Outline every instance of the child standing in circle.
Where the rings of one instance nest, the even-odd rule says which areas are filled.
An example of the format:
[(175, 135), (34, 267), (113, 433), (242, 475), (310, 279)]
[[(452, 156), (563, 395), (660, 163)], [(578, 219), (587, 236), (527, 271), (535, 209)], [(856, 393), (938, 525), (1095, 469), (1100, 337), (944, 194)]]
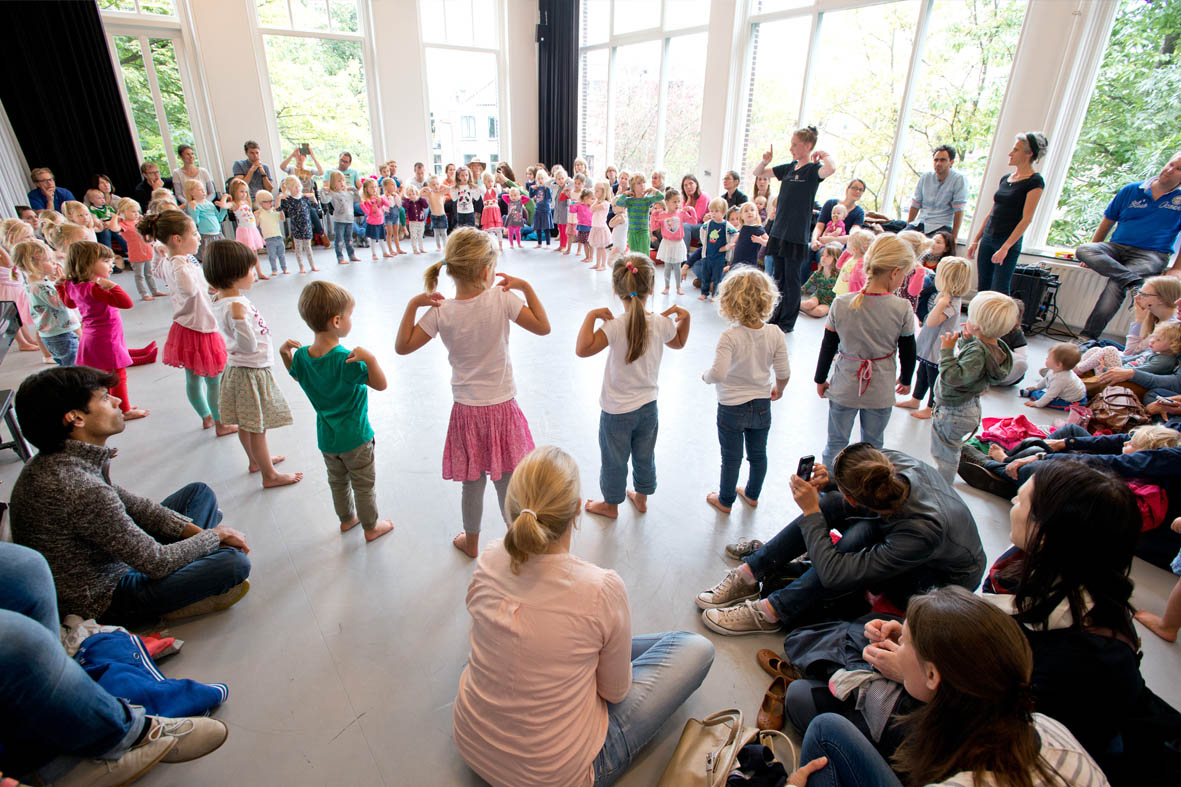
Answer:
[(537, 179), (534, 185), (529, 188), (529, 196), (533, 203), (533, 212), (532, 225), (537, 243), (536, 249), (540, 247), (544, 239), (546, 247), (550, 245), (550, 231), (553, 225), (551, 206), (552, 193), (549, 187), (549, 176), (544, 170), (538, 170), (536, 174)]
[[(655, 271), (649, 258), (631, 253), (617, 260), (613, 268), (612, 281), (615, 294), (625, 305), (625, 315), (618, 320), (609, 308), (594, 309), (587, 314), (577, 336), (576, 353), (579, 357), (590, 357), (609, 347), (600, 399), (601, 413), (599, 431), (601, 458), (600, 486), (604, 500), (586, 501), (585, 508), (588, 512), (614, 519), (626, 494), (640, 513), (646, 512), (646, 500), (656, 489), (654, 450), (658, 430), (657, 379), (664, 346), (677, 350), (684, 346), (690, 327), (690, 314), (676, 305), (658, 315), (647, 312), (645, 306), (654, 289)], [(630, 455), (635, 490), (626, 490), (627, 466)], [(603, 320), (602, 328), (594, 329), (597, 320)]]
[(149, 301), (162, 294), (158, 291), (155, 277), (150, 267), (153, 257), (153, 250), (137, 230), (136, 226), (141, 216), (139, 203), (129, 198), (122, 198), (116, 206), (119, 229), (127, 250), (127, 258), (134, 272), (135, 283), (142, 300)]
[(687, 256), (684, 240), (684, 228), (686, 223), (696, 223), (696, 216), (693, 208), (682, 208), (682, 196), (679, 190), (669, 188), (666, 193), (663, 203), (657, 203), (653, 215), (660, 228), (661, 240), (657, 253), (657, 259), (664, 263), (664, 277), (665, 287), (661, 294), (668, 294), (670, 289), (670, 277), (675, 284), (677, 295), (684, 295), (681, 285), (681, 267)]
[[(362, 184), (360, 205), (365, 217), (365, 236), (371, 243), (372, 261), (376, 262), (378, 258), (378, 248), (385, 235), (384, 229), (385, 215), (387, 208), (385, 201), (379, 194), (377, 182), (374, 178), (366, 178)], [(387, 258), (393, 255), (385, 254)]]
[[(235, 240), (254, 252), (265, 247), (265, 242), (259, 231), (247, 183), (239, 178), (235, 178), (230, 184), (228, 191), (229, 195), (229, 207), (237, 219), (237, 228), (235, 232)], [(256, 272), (260, 280), (266, 280), (270, 278), (264, 274), (256, 253), (255, 258)]]
[[(916, 419), (925, 420), (931, 418), (939, 367), (939, 337), (946, 333), (954, 333), (958, 330), (963, 297), (971, 287), (971, 267), (966, 259), (958, 257), (947, 257), (939, 264), (935, 277), (935, 284), (938, 296), (919, 332), (916, 342), (916, 349), (918, 365), (912, 398), (895, 403), (898, 408), (915, 410), (910, 415)], [(924, 394), (928, 395), (926, 407), (921, 407)]]
[(412, 184), (408, 184), (403, 191), (404, 195), (401, 201), (401, 205), (407, 216), (410, 244), (415, 255), (424, 253), (423, 242), (426, 214), (429, 206), (427, 200), (421, 196), (418, 188)]
[(497, 236), (499, 250), (503, 249), (504, 228), (498, 200), (499, 190), (495, 183), (493, 176), (489, 171), (483, 175), (483, 207), (481, 217), (481, 227), (484, 231)]
[(271, 457), (265, 431), (294, 423), (289, 407), (273, 378), (271, 369), (274, 361), (270, 330), (256, 308), (243, 294), (254, 282), (254, 252), (235, 241), (215, 241), (208, 245), (204, 267), (205, 277), (218, 294), (213, 310), (217, 325), (226, 344), (227, 365), (223, 374), (218, 407), (224, 423), (238, 426), (238, 435), (249, 462), (249, 473), (261, 472), (263, 488), (268, 488), (294, 484), (302, 479), (302, 473), (279, 474), (273, 466), (285, 460), (284, 456)]
[[(714, 508), (728, 514), (738, 496), (751, 507), (756, 507), (768, 466), (766, 448), (771, 420), (771, 403), (781, 398), (790, 373), (784, 333), (775, 325), (767, 323), (779, 298), (775, 281), (761, 270), (745, 266), (732, 272), (721, 284), (719, 314), (732, 325), (719, 338), (712, 367), (701, 376), (706, 383), (716, 385), (718, 398), (717, 427), (722, 459), (719, 491), (709, 493), (705, 499)], [(737, 486), (744, 446), (749, 465), (749, 475), (744, 489)]]
[(661, 200), (662, 195), (654, 189), (645, 190), (646, 180), (642, 173), (634, 173), (629, 180), (629, 191), (617, 197), (614, 203), (616, 207), (625, 208), (627, 218), (627, 250), (647, 255), (652, 247), (649, 233), (649, 214), (652, 207)]
[(56, 283), (62, 273), (51, 248), (41, 240), (26, 240), (18, 243), (13, 247), (12, 258), (15, 266), (24, 274), (32, 319), (43, 344), (50, 352), (55, 363), (61, 366), (74, 366), (78, 347), (78, 337), (76, 333), (81, 324), (76, 313), (66, 308), (56, 288)]
[[(911, 247), (895, 235), (881, 235), (871, 244), (865, 255), (866, 287), (860, 292), (841, 295), (834, 300), (830, 309), (814, 377), (819, 397), (829, 399), (828, 442), (822, 458), (827, 468), (848, 443), (854, 420), (860, 415), (862, 441), (880, 449), (895, 400), (892, 392), (908, 394), (915, 363), (914, 314), (908, 302), (893, 294), (916, 262)], [(896, 354), (901, 358), (901, 371), (895, 380)], [(828, 377), (835, 357), (836, 363), (830, 384)]]
[(287, 221), (293, 240), (294, 251), (301, 273), (304, 272), (304, 258), (312, 272), (319, 271), (314, 262), (311, 244), (313, 233), (311, 219), (311, 209), (308, 201), (303, 198), (302, 183), (298, 177), (290, 175), (282, 183), (282, 197), (279, 207)]
[(611, 242), (611, 233), (608, 227), (608, 216), (610, 209), (610, 185), (606, 180), (595, 183), (594, 188), (594, 201), (591, 207), (591, 225), (588, 241), (590, 248), (594, 250), (594, 259), (595, 263), (591, 270), (605, 270), (609, 246)]
[(514, 240), (518, 249), (522, 248), (521, 235), (525, 221), (527, 204), (531, 204), (529, 199), (521, 194), (518, 187), (510, 187), (508, 194), (508, 207), (504, 219), (504, 223), (510, 246), (510, 250), (513, 246)]
[[(509, 328), (512, 322), (537, 335), (547, 335), (551, 328), (543, 306), (528, 282), (495, 271), (497, 252), (487, 234), (474, 228), (459, 228), (448, 240), (444, 260), (432, 265), (425, 273), (426, 292), (411, 299), (405, 310), (394, 347), (400, 356), (416, 351), (438, 334), (448, 351), (454, 400), (443, 455), (443, 478), (463, 482), (461, 503), (464, 531), (453, 539), (453, 546), (473, 558), (477, 556), (485, 486), (491, 475), (503, 515), (505, 491), (517, 462), (534, 447), (528, 424), (515, 400), (516, 390), (508, 350)], [(456, 286), (456, 298), (446, 299), (436, 291), (439, 274), (444, 265)], [(415, 315), (421, 306), (429, 309), (416, 325)], [(524, 303), (511, 290), (519, 290), (525, 297)], [(494, 274), (502, 279), (494, 283)]]
[(227, 359), (225, 343), (219, 331), (208, 291), (209, 285), (199, 265), (194, 265), (190, 258), (201, 244), (201, 237), (194, 222), (183, 213), (175, 209), (143, 217), (137, 227), (144, 237), (164, 246), (168, 252), (159, 264), (159, 271), (168, 285), (174, 316), (164, 348), (163, 361), (165, 365), (184, 369), (186, 394), (189, 402), (201, 419), (204, 430), (213, 426), (218, 437), (238, 432), (237, 427), (222, 424), (219, 406), (221, 378)]

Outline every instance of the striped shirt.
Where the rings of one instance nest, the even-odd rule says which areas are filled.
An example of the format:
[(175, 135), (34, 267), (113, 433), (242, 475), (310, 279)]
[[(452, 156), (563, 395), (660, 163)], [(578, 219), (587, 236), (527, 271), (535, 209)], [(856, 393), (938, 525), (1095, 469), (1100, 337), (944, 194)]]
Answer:
[[(1032, 773), (1034, 787), (1059, 787), (1064, 784), (1074, 787), (1110, 787), (1107, 779), (1099, 767), (1067, 729), (1057, 721), (1043, 714), (1035, 713), (1032, 718), (1041, 741), (1040, 757), (1062, 778), (1050, 785)], [(979, 784), (975, 781), (971, 772), (961, 772), (951, 778), (929, 787), (996, 787), (997, 782), (986, 772)]]
[(615, 204), (626, 208), (629, 232), (647, 232), (648, 228), (649, 213), (652, 205), (663, 198), (658, 194), (646, 195), (648, 196), (636, 197), (628, 195), (619, 197), (615, 200)]

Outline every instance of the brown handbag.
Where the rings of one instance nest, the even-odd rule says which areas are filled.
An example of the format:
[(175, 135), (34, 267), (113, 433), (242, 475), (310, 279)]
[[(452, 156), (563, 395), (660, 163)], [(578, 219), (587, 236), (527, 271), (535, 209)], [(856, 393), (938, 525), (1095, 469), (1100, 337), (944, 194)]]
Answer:
[(1109, 385), (1088, 402), (1093, 415), (1087, 427), (1092, 433), (1104, 430), (1114, 433), (1126, 433), (1138, 426), (1149, 423), (1151, 419), (1137, 395), (1128, 387), (1117, 385)]

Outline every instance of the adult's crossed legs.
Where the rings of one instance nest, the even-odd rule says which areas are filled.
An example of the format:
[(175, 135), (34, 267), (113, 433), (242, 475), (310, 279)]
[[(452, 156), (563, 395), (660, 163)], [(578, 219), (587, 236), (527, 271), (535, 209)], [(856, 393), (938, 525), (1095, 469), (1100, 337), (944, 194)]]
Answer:
[(1159, 274), (1167, 264), (1167, 254), (1117, 243), (1103, 242), (1083, 244), (1076, 249), (1076, 257), (1089, 268), (1108, 279), (1081, 333), (1084, 338), (1098, 339), (1123, 301), (1128, 288), (1139, 285), (1144, 279)]

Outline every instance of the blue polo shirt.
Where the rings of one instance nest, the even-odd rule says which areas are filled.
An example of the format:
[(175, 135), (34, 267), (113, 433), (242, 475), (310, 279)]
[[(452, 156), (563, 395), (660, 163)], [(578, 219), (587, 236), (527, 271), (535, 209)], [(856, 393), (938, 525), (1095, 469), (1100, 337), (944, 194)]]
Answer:
[(1119, 191), (1104, 211), (1104, 217), (1118, 224), (1109, 242), (1170, 254), (1175, 249), (1178, 236), (1181, 232), (1181, 188), (1175, 189), (1154, 200), (1151, 193), (1151, 186), (1155, 178), (1138, 183), (1128, 184)]
[(61, 211), (61, 205), (66, 201), (70, 201), (75, 200), (75, 196), (69, 190), (59, 187), (55, 189), (53, 205), (49, 207), (46, 197), (40, 189), (34, 189), (28, 192), (28, 203), (31, 208), (38, 211), (51, 207), (55, 210)]

